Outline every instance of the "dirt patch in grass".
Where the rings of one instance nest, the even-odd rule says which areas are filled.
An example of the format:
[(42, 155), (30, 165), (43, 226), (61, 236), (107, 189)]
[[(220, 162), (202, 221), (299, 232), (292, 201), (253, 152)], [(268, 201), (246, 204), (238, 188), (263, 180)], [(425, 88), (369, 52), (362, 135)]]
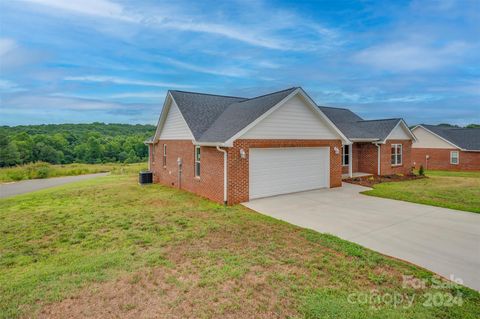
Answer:
[(326, 289), (342, 289), (349, 285), (351, 289), (374, 289), (380, 285), (385, 288), (396, 288), (402, 273), (399, 269), (382, 263), (370, 265), (359, 262), (356, 258), (319, 244), (314, 244), (296, 231), (282, 225), (273, 228), (264, 223), (251, 222), (245, 224), (245, 228), (236, 230), (221, 228), (210, 232), (207, 236), (166, 247), (159, 263), (164, 265), (146, 268), (125, 275), (114, 281), (93, 284), (61, 302), (48, 304), (39, 311), (38, 318), (151, 318), (155, 317), (170, 318), (201, 318), (205, 317), (230, 318), (254, 318), (291, 317), (299, 315), (300, 301), (297, 297), (299, 292), (312, 291), (319, 287)]
[(349, 183), (363, 186), (368, 187), (372, 187), (373, 185), (388, 182), (392, 182), (407, 181), (420, 179), (427, 178), (426, 176), (415, 175), (415, 174), (402, 175), (392, 174), (394, 175), (378, 176), (367, 176), (351, 178), (342, 181)]

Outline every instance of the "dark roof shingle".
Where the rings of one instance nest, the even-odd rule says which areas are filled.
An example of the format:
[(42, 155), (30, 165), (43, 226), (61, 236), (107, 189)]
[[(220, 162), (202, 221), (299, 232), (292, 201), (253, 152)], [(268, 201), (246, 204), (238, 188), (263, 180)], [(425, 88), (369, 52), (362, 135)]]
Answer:
[(480, 128), (465, 128), (453, 127), (438, 125), (432, 125), (420, 124), (425, 128), (463, 149), (467, 150), (474, 151), (480, 150)]
[[(252, 98), (236, 97), (173, 90), (169, 91), (191, 131), (196, 141), (203, 142), (221, 143), (225, 142), (246, 127), (289, 95), (299, 88), (293, 87), (288, 89)], [(401, 119), (365, 120), (348, 109), (320, 106), (319, 108), (347, 138), (358, 139), (375, 139), (384, 140)]]
[(373, 139), (384, 140), (401, 120), (400, 118), (390, 119), (365, 120), (350, 110), (343, 108), (339, 108), (319, 106), (321, 110), (342, 132), (348, 139)]

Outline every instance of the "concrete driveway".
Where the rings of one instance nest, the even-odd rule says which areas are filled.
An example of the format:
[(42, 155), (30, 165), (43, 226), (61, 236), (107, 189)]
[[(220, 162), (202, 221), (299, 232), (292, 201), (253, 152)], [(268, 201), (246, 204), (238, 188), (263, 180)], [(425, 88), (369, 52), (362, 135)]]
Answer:
[(329, 233), (387, 255), (402, 259), (424, 267), (447, 278), (453, 277), (462, 279), (465, 285), (480, 291), (480, 214), (471, 213), (448, 209), (368, 196), (358, 193), (368, 188), (344, 183), (342, 188), (316, 190), (253, 200), (243, 205), (261, 213), (303, 227), (325, 233)]
[(58, 177), (45, 179), (38, 179), (15, 182), (10, 183), (0, 184), (0, 198), (3, 198), (31, 192), (43, 189), (78, 181), (85, 180), (97, 177), (104, 176), (108, 175), (108, 173), (98, 173), (96, 174), (90, 174), (75, 176)]

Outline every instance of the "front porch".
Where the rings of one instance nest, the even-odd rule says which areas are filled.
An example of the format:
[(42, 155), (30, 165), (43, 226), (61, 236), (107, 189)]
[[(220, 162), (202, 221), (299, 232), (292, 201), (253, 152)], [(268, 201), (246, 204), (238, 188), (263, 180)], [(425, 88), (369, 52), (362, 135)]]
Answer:
[(358, 178), (363, 177), (372, 176), (374, 175), (370, 173), (358, 172), (353, 172), (351, 177), (347, 172), (346, 174), (342, 174), (342, 180), (348, 179), (351, 178)]
[(344, 145), (342, 148), (342, 179), (378, 175), (378, 164), (380, 159), (379, 152), (379, 147), (372, 141), (359, 141), (349, 145)]

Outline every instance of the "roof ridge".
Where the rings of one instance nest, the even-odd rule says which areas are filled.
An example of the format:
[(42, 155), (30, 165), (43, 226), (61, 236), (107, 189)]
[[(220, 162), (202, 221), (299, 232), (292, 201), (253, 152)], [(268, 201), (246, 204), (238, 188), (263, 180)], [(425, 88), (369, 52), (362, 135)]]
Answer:
[(269, 93), (265, 94), (250, 98), (248, 98), (244, 101), (238, 102), (236, 103), (240, 103), (252, 100), (263, 97), (279, 93), (294, 89), (297, 89), (301, 87), (291, 87), (286, 89), (285, 89)]
[(428, 126), (433, 127), (431, 126), (438, 128), (442, 129), (442, 128), (450, 130), (476, 130), (474, 129), (480, 130), (480, 128), (476, 127), (466, 127), (448, 126), (444, 125), (426, 124), (419, 124), (419, 126)]
[(344, 107), (339, 107), (325, 106), (317, 105), (317, 107), (321, 108), (325, 108), (338, 109), (351, 111), (353, 114), (354, 112), (349, 109), (350, 108)]
[(395, 120), (404, 120), (401, 118), (387, 118), (383, 119), (379, 119), (367, 120), (356, 121), (359, 122), (365, 122), (380, 121)]
[(250, 98), (236, 96), (226, 95), (215, 94), (211, 93), (195, 92), (191, 91), (175, 90), (168, 90), (171, 92), (178, 92), (183, 93), (196, 94), (214, 96), (232, 98), (236, 98), (248, 100)]

